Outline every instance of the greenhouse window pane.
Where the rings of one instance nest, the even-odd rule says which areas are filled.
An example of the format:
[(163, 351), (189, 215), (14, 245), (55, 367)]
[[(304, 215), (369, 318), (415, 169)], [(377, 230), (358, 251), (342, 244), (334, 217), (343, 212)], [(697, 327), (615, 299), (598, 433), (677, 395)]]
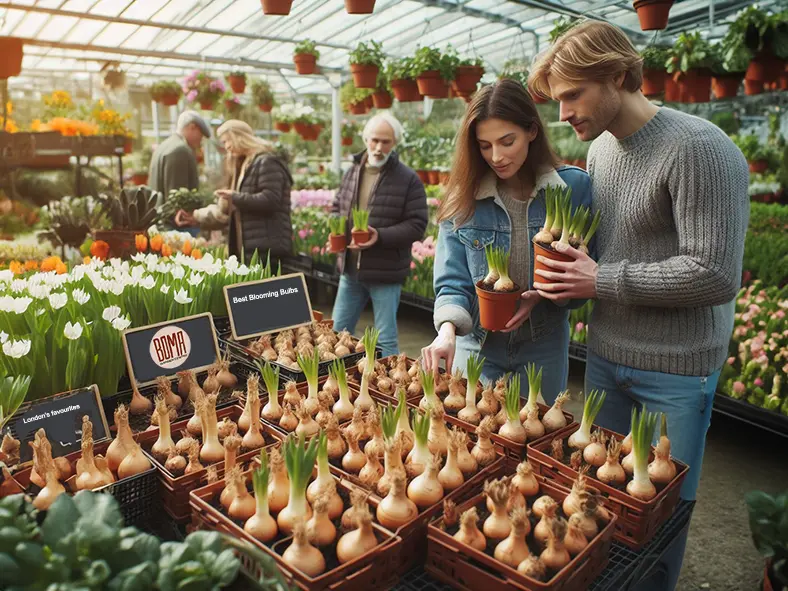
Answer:
[[(213, 43), (221, 38), (217, 35), (201, 33), (194, 33), (183, 43), (176, 48), (178, 52), (185, 53), (195, 53), (200, 54)], [(212, 50), (207, 52), (212, 55), (216, 55)]]
[(62, 3), (61, 0), (38, 0), (35, 4), (37, 7), (50, 8), (54, 9), (59, 8)]
[(172, 0), (155, 15), (155, 20), (161, 22), (181, 22), (194, 10), (198, 3), (197, 0)]
[[(134, 19), (151, 20), (155, 13), (162, 9), (165, 3), (160, 0), (135, 0), (123, 13), (123, 17)], [(159, 19), (157, 16), (156, 18), (157, 22)]]
[[(259, 1), (251, 0), (237, 0), (232, 3), (232, 8), (224, 11), (220, 14), (211, 22), (206, 25), (216, 29), (229, 30), (236, 28), (243, 30), (249, 30), (249, 27), (242, 25), (251, 24), (249, 21), (262, 14), (261, 5)], [(258, 27), (252, 27), (252, 32), (259, 31)]]
[(102, 46), (117, 47), (134, 32), (139, 28), (135, 25), (131, 25), (118, 23), (112, 23), (92, 41), (92, 44)]
[(64, 41), (72, 43), (87, 43), (107, 24), (99, 21), (87, 20), (80, 20), (73, 29), (69, 32)]
[(63, 10), (69, 11), (80, 12), (88, 12), (91, 7), (96, 4), (97, 0), (68, 0), (63, 6)]
[(156, 37), (162, 33), (162, 30), (154, 27), (140, 27), (137, 31), (132, 34), (129, 38), (124, 41), (122, 46), (125, 48), (138, 49), (145, 49), (151, 47)]
[(210, 46), (210, 54), (219, 56), (234, 55), (236, 52), (236, 47), (248, 44), (251, 40), (235, 37), (225, 36), (220, 38)]
[(28, 13), (21, 21), (12, 34), (19, 37), (33, 37), (46, 22), (50, 18), (48, 15), (37, 13)]
[[(5, 21), (0, 30), (0, 35), (8, 36), (17, 26), (24, 17), (25, 13), (19, 10), (7, 10), (5, 13)], [(0, 11), (0, 15), (2, 15), (2, 11)]]
[(98, 4), (91, 9), (91, 14), (96, 14), (110, 16), (119, 16), (122, 11), (131, 3), (131, 0), (99, 0)]
[(73, 17), (54, 16), (39, 34), (38, 38), (43, 40), (58, 41), (80, 20), (74, 17)]
[(159, 51), (171, 51), (187, 39), (191, 33), (184, 31), (170, 31), (156, 41), (151, 49)]
[(190, 26), (195, 26), (216, 28), (215, 19), (221, 18), (222, 14), (229, 9), (236, 10), (233, 0), (214, 0), (208, 4), (201, 10), (189, 16), (185, 23)]

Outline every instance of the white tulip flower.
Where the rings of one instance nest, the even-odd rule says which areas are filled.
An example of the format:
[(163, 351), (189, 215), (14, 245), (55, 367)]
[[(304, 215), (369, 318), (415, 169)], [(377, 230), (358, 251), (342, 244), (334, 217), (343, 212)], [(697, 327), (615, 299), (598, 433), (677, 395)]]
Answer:
[(70, 340), (76, 340), (80, 338), (83, 332), (83, 326), (79, 322), (72, 324), (71, 322), (67, 322), (64, 328), (64, 335)]
[(11, 282), (11, 292), (18, 293), (24, 291), (27, 287), (27, 283), (25, 279), (17, 279)]
[(225, 261), (224, 266), (228, 271), (233, 272), (238, 268), (239, 264), (236, 255), (232, 255)]
[(58, 310), (62, 308), (67, 304), (68, 300), (67, 294), (61, 292), (57, 292), (51, 294), (48, 299), (51, 306), (54, 310)]
[(11, 298), (12, 302), (12, 306), (11, 310), (17, 314), (24, 314), (27, 310), (33, 299), (29, 297), (21, 297), (17, 298)]
[(182, 279), (185, 275), (185, 270), (183, 266), (177, 265), (173, 265), (170, 270), (171, 275), (175, 279)]
[(112, 327), (121, 332), (127, 329), (131, 325), (131, 321), (124, 317), (119, 317), (112, 320)]
[(155, 286), (156, 282), (154, 278), (150, 275), (147, 275), (139, 281), (139, 285), (143, 288), (147, 290), (151, 289)]
[(197, 273), (192, 273), (188, 280), (188, 283), (193, 286), (197, 286), (201, 284), (204, 278), (205, 277), (201, 274)]
[(87, 303), (91, 298), (90, 294), (87, 293), (80, 289), (77, 289), (72, 292), (72, 297), (78, 304), (83, 305)]
[(17, 359), (26, 356), (29, 352), (31, 348), (31, 340), (27, 339), (23, 339), (18, 341), (9, 339), (4, 342), (2, 346), (3, 352), (6, 356)]
[(9, 337), (9, 335), (3, 331), (0, 331), (0, 344), (3, 344), (8, 341)]
[(118, 306), (111, 306), (106, 308), (105, 308), (102, 314), (103, 319), (109, 322), (111, 322), (115, 319), (119, 317), (121, 313), (121, 308)]
[(125, 286), (121, 281), (115, 281), (110, 283), (110, 290), (113, 294), (118, 296), (122, 295), (124, 290)]
[(244, 276), (249, 274), (250, 273), (250, 269), (244, 264), (245, 265), (241, 265), (235, 270), (235, 274), (240, 276)]
[(166, 284), (164, 285), (162, 285), (160, 289), (162, 293), (166, 294), (169, 292), (170, 288), (170, 286)]
[(4, 270), (0, 271), (0, 282), (8, 282), (12, 281), (14, 277), (14, 272), (9, 269)]
[(135, 262), (139, 263), (143, 263), (145, 261), (146, 255), (145, 253), (139, 252), (132, 255), (131, 254), (131, 259)]
[(183, 289), (179, 289), (174, 295), (175, 302), (182, 304), (186, 304), (190, 303), (194, 300), (189, 297), (187, 292)]

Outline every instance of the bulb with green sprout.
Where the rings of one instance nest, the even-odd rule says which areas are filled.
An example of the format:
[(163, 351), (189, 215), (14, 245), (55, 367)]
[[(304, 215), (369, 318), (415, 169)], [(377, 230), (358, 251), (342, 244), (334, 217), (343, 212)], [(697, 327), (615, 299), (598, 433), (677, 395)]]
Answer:
[(495, 283), (499, 278), (499, 273), (497, 268), (496, 249), (491, 245), (487, 245), (485, 248), (485, 252), (488, 268), (488, 272), (483, 281), (483, 285), (488, 289), (492, 289)]
[(533, 240), (537, 243), (547, 244), (551, 244), (553, 240), (553, 236), (551, 230), (554, 222), (557, 187), (553, 185), (548, 185), (545, 189), (545, 196), (544, 194), (546, 213), (545, 222), (543, 227), (535, 236)]
[(590, 242), (597, 230), (600, 220), (601, 212), (597, 211), (593, 218), (593, 219), (589, 228), (585, 233), (582, 238), (578, 249), (586, 254), (589, 254), (589, 250), (588, 246)]
[(509, 276), (509, 269), (510, 253), (501, 248), (497, 249), (496, 259), (499, 276), (493, 287), (494, 292), (510, 292), (514, 290), (515, 286), (513, 281)]

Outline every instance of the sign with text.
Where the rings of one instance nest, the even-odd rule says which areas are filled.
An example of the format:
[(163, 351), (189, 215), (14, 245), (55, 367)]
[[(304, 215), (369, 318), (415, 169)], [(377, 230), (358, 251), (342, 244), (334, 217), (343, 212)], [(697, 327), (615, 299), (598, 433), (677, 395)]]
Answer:
[(92, 423), (94, 443), (108, 439), (110, 433), (97, 386), (94, 385), (23, 404), (7, 425), (12, 435), (21, 442), (20, 451), (20, 463), (23, 465), (33, 460), (32, 448), (28, 443), (34, 440), (35, 433), (43, 427), (52, 446), (52, 457), (61, 457), (81, 449), (82, 424), (83, 418), (86, 414)]
[(219, 359), (218, 343), (211, 313), (202, 314), (138, 328), (126, 330), (123, 335), (123, 339), (129, 375), (133, 384), (140, 386), (154, 383), (159, 376), (172, 376), (181, 371), (193, 370), (197, 372), (207, 369)]
[(224, 291), (233, 336), (235, 340), (250, 338), (311, 323), (313, 319), (311, 303), (303, 273), (296, 273), (259, 281), (225, 286)]

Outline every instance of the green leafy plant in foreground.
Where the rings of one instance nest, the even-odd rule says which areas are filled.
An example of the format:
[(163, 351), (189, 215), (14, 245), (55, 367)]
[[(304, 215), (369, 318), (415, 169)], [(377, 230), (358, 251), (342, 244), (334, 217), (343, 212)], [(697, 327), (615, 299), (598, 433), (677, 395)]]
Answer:
[(751, 491), (745, 497), (749, 516), (749, 520), (752, 537), (755, 547), (763, 557), (771, 561), (770, 569), (773, 576), (772, 582), (777, 584), (775, 589), (788, 586), (788, 493), (779, 494), (773, 497), (764, 492), (758, 491)]

